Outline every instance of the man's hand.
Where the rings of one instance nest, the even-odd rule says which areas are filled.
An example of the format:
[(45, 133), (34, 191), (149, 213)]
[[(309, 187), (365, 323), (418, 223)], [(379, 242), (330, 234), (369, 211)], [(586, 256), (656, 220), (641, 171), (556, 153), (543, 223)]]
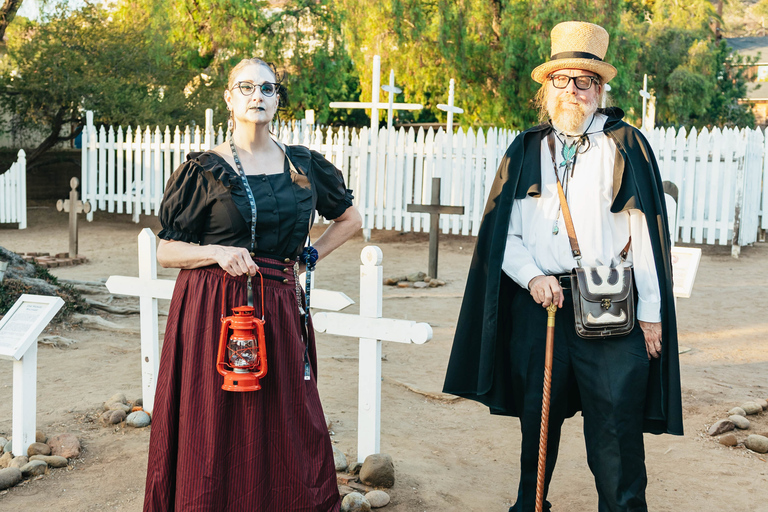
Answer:
[(534, 300), (545, 308), (554, 302), (561, 309), (564, 301), (562, 289), (557, 280), (554, 276), (538, 276), (531, 279), (528, 285), (530, 293)]
[(644, 334), (647, 354), (649, 359), (654, 358), (658, 358), (661, 354), (661, 349), (662, 331), (661, 322), (650, 322), (638, 321), (641, 328)]

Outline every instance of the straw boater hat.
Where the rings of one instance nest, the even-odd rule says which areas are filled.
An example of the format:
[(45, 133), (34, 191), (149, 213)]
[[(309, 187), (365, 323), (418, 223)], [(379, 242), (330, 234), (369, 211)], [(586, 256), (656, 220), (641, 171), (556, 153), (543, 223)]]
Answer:
[(617, 70), (610, 64), (603, 61), (608, 47), (609, 35), (605, 29), (600, 26), (585, 22), (571, 21), (558, 24), (551, 30), (551, 57), (549, 61), (536, 67), (531, 75), (536, 82), (543, 83), (551, 73), (561, 69), (582, 69), (592, 71), (601, 77), (602, 83), (607, 83), (616, 76)]

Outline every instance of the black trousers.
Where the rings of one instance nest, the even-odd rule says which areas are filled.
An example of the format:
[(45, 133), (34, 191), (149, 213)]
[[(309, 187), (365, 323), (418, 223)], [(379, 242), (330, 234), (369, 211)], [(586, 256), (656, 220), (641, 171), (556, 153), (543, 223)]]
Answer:
[[(556, 314), (555, 338), (547, 451), (545, 497), (557, 459), (562, 422), (573, 410), (574, 401), (581, 403), (588, 464), (594, 477), (599, 499), (598, 512), (646, 512), (645, 488), (647, 483), (642, 426), (649, 365), (642, 331), (638, 324), (627, 336), (592, 340), (580, 338), (575, 332), (573, 308), (570, 290), (564, 290), (565, 304)], [(509, 512), (534, 512), (545, 353), (547, 311), (526, 293), (517, 293), (513, 302), (512, 358), (511, 365), (516, 406), (521, 413), (520, 418), (522, 433), (521, 472), (517, 501)], [(552, 507), (545, 499), (544, 511)]]

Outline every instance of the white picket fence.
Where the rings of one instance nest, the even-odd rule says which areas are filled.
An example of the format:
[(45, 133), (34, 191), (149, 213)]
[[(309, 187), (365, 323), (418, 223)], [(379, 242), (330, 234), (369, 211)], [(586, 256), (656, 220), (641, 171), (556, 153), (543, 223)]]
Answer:
[(13, 223), (18, 223), (19, 230), (27, 228), (27, 217), (26, 206), (27, 202), (26, 185), (26, 155), (23, 149), (18, 152), (17, 161), (12, 164), (9, 170), (0, 175), (0, 224)]
[[(428, 231), (428, 214), (410, 214), (406, 205), (429, 203), (431, 195), (431, 177), (442, 176), (441, 204), (465, 206), (465, 214), (444, 216), (441, 225), (443, 232), (476, 235), (489, 188), (500, 159), (516, 133), (492, 128), (487, 132), (468, 130), (449, 135), (442, 130), (382, 129), (372, 138), (368, 129), (310, 130), (300, 124), (282, 126), (278, 138), (288, 144), (301, 144), (321, 153), (342, 171), (346, 182), (354, 191), (356, 205), (364, 217), (364, 229), (396, 229), (402, 231)], [(91, 202), (90, 221), (95, 210), (131, 214), (137, 222), (141, 213), (158, 215), (165, 184), (172, 173), (191, 151), (203, 151), (223, 142), (225, 134), (212, 126), (212, 111), (207, 111), (205, 127), (170, 130), (150, 129), (95, 128), (89, 111), (83, 134), (82, 169), (82, 198)]]
[[(759, 230), (768, 227), (768, 218), (763, 214), (766, 198), (766, 179), (768, 171), (768, 143), (763, 132), (758, 129), (715, 129), (710, 132), (707, 128), (698, 133), (694, 128), (689, 134), (682, 128), (677, 133), (671, 129), (657, 129), (647, 135), (655, 153), (663, 179), (673, 182), (679, 188), (677, 232), (673, 238), (683, 243), (710, 244), (726, 245), (730, 243), (740, 246), (756, 242)], [(734, 240), (734, 228), (738, 220), (738, 234)]]
[[(466, 207), (463, 215), (441, 215), (441, 232), (476, 236), (492, 181), (501, 158), (517, 132), (495, 128), (463, 131), (447, 134), (443, 130), (383, 129), (372, 135), (369, 129), (310, 130), (303, 124), (282, 125), (278, 138), (288, 144), (301, 144), (321, 153), (341, 170), (348, 186), (354, 190), (355, 204), (362, 214), (364, 229), (394, 229), (400, 231), (429, 231), (428, 214), (412, 214), (407, 211), (408, 204), (424, 204), (430, 201), (432, 176), (442, 177), (441, 204)], [(768, 228), (768, 218), (762, 214), (767, 202), (768, 142), (761, 130), (690, 130), (657, 129), (647, 134), (657, 158), (663, 179), (673, 182), (679, 189), (676, 242), (745, 245), (757, 240), (759, 230)], [(225, 134), (212, 126), (212, 111), (207, 111), (205, 126), (170, 129), (94, 128), (90, 112), (83, 137), (82, 168), (83, 199), (91, 201), (94, 210), (132, 214), (137, 222), (140, 215), (157, 215), (166, 181), (190, 151), (204, 151), (222, 142)]]

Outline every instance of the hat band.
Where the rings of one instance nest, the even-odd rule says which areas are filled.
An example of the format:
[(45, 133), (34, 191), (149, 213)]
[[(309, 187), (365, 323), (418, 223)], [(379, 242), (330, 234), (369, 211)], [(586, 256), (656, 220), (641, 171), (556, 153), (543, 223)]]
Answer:
[(601, 58), (593, 54), (586, 52), (570, 51), (572, 52), (562, 52), (551, 56), (551, 60), (555, 60), (576, 58), (580, 58), (600, 61), (602, 62)]

